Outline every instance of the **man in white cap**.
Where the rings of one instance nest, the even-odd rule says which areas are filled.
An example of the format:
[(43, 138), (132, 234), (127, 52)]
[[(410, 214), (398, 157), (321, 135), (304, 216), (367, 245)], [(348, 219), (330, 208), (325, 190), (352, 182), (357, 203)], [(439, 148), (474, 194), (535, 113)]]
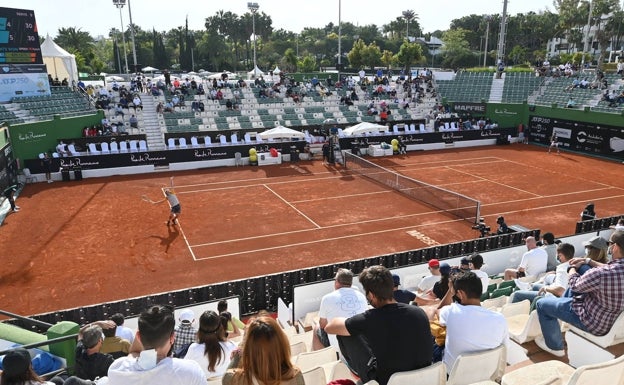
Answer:
[(173, 348), (173, 352), (179, 352), (182, 348), (187, 347), (196, 340), (197, 329), (193, 325), (195, 320), (194, 316), (194, 312), (190, 309), (185, 309), (180, 312), (179, 318), (179, 325), (175, 329), (175, 338)]

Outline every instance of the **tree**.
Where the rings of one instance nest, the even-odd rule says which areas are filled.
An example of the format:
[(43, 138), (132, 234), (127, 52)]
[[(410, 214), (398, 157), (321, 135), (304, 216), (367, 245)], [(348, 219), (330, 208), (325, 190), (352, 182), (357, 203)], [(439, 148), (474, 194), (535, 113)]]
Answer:
[(384, 50), (381, 55), (381, 61), (384, 66), (389, 70), (393, 64), (394, 64), (398, 61), (392, 52), (388, 50)]
[(366, 47), (364, 43), (360, 38), (354, 44), (352, 48), (347, 55), (351, 68), (363, 68), (365, 65), (365, 55), (364, 57)]
[(453, 29), (445, 32), (442, 39), (445, 43), (442, 49), (442, 62), (444, 66), (456, 69), (461, 67), (474, 65), (475, 56), (469, 47), (469, 43), (465, 40), (466, 30), (462, 29)]
[(371, 42), (363, 51), (362, 58), (365, 65), (367, 65), (372, 69), (377, 66), (381, 65), (381, 51), (379, 47), (375, 42)]
[(55, 42), (69, 52), (75, 55), (80, 54), (81, 58), (80, 64), (77, 60), (78, 70), (84, 72), (92, 72), (90, 66), (90, 61), (94, 58), (93, 47), (94, 40), (89, 33), (73, 27), (67, 28), (59, 28), (57, 37), (56, 37)]
[(410, 69), (412, 65), (420, 62), (424, 57), (422, 51), (422, 47), (417, 43), (410, 43), (409, 41), (405, 40), (401, 46), (396, 56), (396, 60), (403, 65), (404, 71), (407, 74), (411, 73)]
[(313, 72), (317, 70), (317, 65), (316, 60), (314, 56), (310, 54), (309, 54), (302, 58), (302, 59), (298, 64), (299, 70), (302, 72)]
[(511, 63), (512, 64), (516, 65), (524, 63), (527, 59), (528, 49), (522, 46), (517, 45), (513, 47), (513, 48), (507, 55)]
[(289, 48), (284, 52), (284, 56), (282, 59), (282, 65), (283, 69), (289, 72), (296, 72), (297, 70), (298, 61), (295, 50), (291, 49), (293, 48)]

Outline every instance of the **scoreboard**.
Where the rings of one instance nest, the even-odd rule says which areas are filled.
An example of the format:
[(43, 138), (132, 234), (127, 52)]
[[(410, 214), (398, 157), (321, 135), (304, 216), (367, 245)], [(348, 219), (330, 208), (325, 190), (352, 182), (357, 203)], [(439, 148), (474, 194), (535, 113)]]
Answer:
[(0, 65), (5, 64), (43, 64), (42, 57), (34, 11), (0, 7)]

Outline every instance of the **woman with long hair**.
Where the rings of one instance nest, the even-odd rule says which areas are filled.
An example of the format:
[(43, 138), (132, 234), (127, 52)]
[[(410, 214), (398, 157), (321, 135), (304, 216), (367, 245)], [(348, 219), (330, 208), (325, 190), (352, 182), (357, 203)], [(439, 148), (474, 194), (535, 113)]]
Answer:
[(272, 318), (267, 316), (261, 316), (252, 321), (246, 329), (240, 361), (237, 369), (229, 371), (225, 374), (222, 381), (222, 385), (304, 385), (304, 380), (300, 370), (294, 366), (291, 361), (290, 347), (288, 338), (276, 321)]
[(439, 269), (441, 277), (439, 281), (434, 284), (434, 287), (426, 292), (421, 296), (416, 297), (413, 302), (420, 306), (436, 305), (443, 299), (447, 292), (449, 288), (450, 276), (452, 270), (451, 266), (446, 263), (441, 263)]
[(213, 311), (207, 310), (200, 316), (199, 323), (199, 328), (197, 334), (197, 342), (191, 344), (188, 349), (185, 359), (189, 359), (198, 362), (206, 374), (206, 378), (218, 377), (223, 375), (226, 371), (230, 363), (232, 354), (237, 348), (236, 344), (228, 340), (223, 324), (222, 317)]
[(33, 369), (30, 354), (26, 349), (18, 348), (7, 353), (2, 360), (2, 373), (0, 377), (0, 385), (54, 385), (54, 383), (46, 381), (37, 375)]

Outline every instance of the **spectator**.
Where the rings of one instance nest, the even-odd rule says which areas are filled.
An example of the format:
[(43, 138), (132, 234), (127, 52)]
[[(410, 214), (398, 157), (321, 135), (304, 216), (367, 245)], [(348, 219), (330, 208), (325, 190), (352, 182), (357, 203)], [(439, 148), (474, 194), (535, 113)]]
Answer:
[(568, 272), (569, 262), (574, 256), (575, 251), (574, 246), (568, 243), (562, 243), (556, 246), (556, 256), (560, 263), (556, 268), (555, 274), (548, 274), (541, 280), (531, 285), (530, 290), (517, 290), (512, 294), (511, 299), (512, 303), (520, 302), (526, 299), (532, 302), (532, 308), (534, 308), (537, 299), (546, 296), (552, 296), (561, 297), (568, 286)]
[(138, 120), (134, 114), (129, 118), (130, 127), (134, 128), (138, 128)]
[(361, 379), (365, 383), (374, 379), (381, 385), (386, 385), (392, 373), (422, 368), (430, 365), (432, 358), (432, 337), (427, 315), (419, 307), (398, 303), (393, 299), (393, 278), (389, 270), (382, 266), (373, 266), (363, 270), (358, 279), (365, 290), (366, 296), (373, 308), (347, 319), (340, 317), (332, 319), (325, 328), (327, 333), (342, 336), (352, 336), (356, 338), (339, 338), (342, 352), (349, 366)]
[(422, 279), (418, 285), (418, 291), (417, 289), (418, 294), (423, 294), (432, 289), (436, 282), (440, 281), (441, 276), (440, 271), (440, 262), (436, 259), (431, 259), (428, 263), (428, 268), (431, 274), (431, 275), (427, 276)]
[(421, 296), (417, 296), (413, 302), (420, 306), (424, 306), (436, 304), (437, 305), (443, 298), (446, 294), (448, 290), (450, 278), (451, 270), (452, 272), (451, 266), (447, 263), (441, 263), (439, 269), (441, 277), (439, 281), (435, 283), (432, 289), (426, 292)]
[(482, 286), (482, 293), (488, 292), (487, 291), (489, 283), (489, 277), (487, 273), (481, 270), (480, 270), (484, 263), (483, 257), (479, 254), (475, 254), (470, 257), (469, 261), (469, 265), (472, 272), (481, 280)]
[(179, 325), (175, 328), (175, 332), (176, 338), (173, 347), (173, 351), (178, 357), (183, 356), (180, 352), (186, 349), (195, 339), (197, 333), (197, 329), (193, 326), (194, 320), (194, 312), (190, 309), (185, 309), (181, 311), (179, 318)]
[(509, 268), (505, 270), (504, 276), (504, 280), (509, 280), (526, 276), (532, 276), (536, 277), (540, 274), (546, 272), (546, 269), (548, 257), (546, 251), (541, 248), (537, 247), (537, 240), (531, 236), (525, 239), (525, 243), (528, 251), (523, 254), (520, 264), (516, 269)]
[(76, 364), (75, 365), (75, 375), (80, 378), (86, 380), (94, 380), (99, 377), (103, 377), (107, 375), (108, 369), (114, 360), (113, 356), (104, 352), (100, 352), (103, 344), (103, 330), (113, 328), (117, 325), (112, 321), (98, 321), (84, 326), (79, 330), (78, 341), (75, 351)]
[(61, 156), (67, 156), (68, 154), (67, 147), (66, 149), (66, 145), (62, 140), (57, 144), (56, 148), (56, 152)]
[(416, 295), (412, 292), (408, 290), (399, 289), (400, 283), (400, 277), (396, 274), (392, 274), (394, 284), (393, 295), (394, 299), (399, 303), (409, 304), (411, 302), (415, 299)]
[(140, 98), (138, 94), (136, 95), (135, 95), (133, 99), (133, 103), (135, 111), (136, 113), (136, 109), (140, 109), (143, 110), (142, 100)]
[(7, 200), (9, 203), (12, 212), (18, 212), (21, 208), (15, 204), (14, 195), (18, 188), (18, 184), (14, 184), (7, 187), (3, 190), (3, 195)]
[(227, 334), (222, 324), (222, 317), (212, 310), (207, 310), (200, 316), (199, 325), (199, 329), (197, 333), (197, 341), (190, 345), (184, 359), (196, 361), (202, 368), (207, 379), (209, 378), (222, 376), (227, 370), (232, 354), (237, 349), (237, 345), (227, 339)]
[(132, 343), (134, 339), (134, 334), (135, 334), (133, 330), (129, 328), (124, 326), (125, 319), (122, 313), (114, 313), (110, 318), (117, 326), (115, 335), (127, 340)]
[(505, 234), (509, 233), (509, 229), (507, 225), (503, 216), (498, 216), (496, 222), (498, 227), (497, 229), (497, 233), (498, 235)]
[(242, 385), (265, 384), (300, 385), (304, 384), (304, 380), (300, 370), (292, 364), (291, 359), (289, 342), (288, 338), (274, 318), (267, 316), (261, 316), (252, 321), (248, 326), (243, 343), (243, 347), (240, 356), (240, 361), (236, 369), (226, 372), (222, 380), (222, 385)]
[[(313, 350), (318, 350), (331, 345), (338, 352), (340, 352), (338, 341), (335, 335), (328, 335), (324, 329), (331, 320), (337, 317), (343, 317), (347, 318), (363, 312), (367, 309), (368, 304), (364, 295), (359, 291), (351, 287), (353, 278), (353, 273), (347, 269), (338, 269), (334, 279), (334, 291), (323, 296), (321, 300), (319, 311), (319, 320), (318, 325), (314, 327), (312, 346)], [(349, 306), (344, 306), (344, 304), (349, 304)]]
[[(442, 307), (439, 311), (439, 323), (446, 327), (446, 335), (443, 361), (449, 374), (459, 356), (466, 353), (495, 348), (503, 344), (507, 346), (509, 342), (507, 322), (502, 314), (481, 307), (480, 298), (482, 292), (481, 281), (473, 272), (461, 272), (453, 278), (450, 288), (441, 305), (451, 305)], [(457, 301), (451, 304), (453, 297)]]
[(2, 371), (0, 379), (0, 383), (3, 385), (54, 385), (54, 383), (46, 381), (37, 375), (33, 369), (30, 355), (27, 349), (17, 348), (7, 353), (2, 360)]
[(592, 220), (596, 219), (597, 216), (594, 210), (594, 203), (589, 203), (582, 212), (581, 215), (581, 221)]
[[(226, 331), (229, 332), (234, 332), (235, 329), (241, 330), (245, 330), (245, 324), (237, 318), (230, 315), (230, 319), (227, 324)], [(220, 300), (217, 304), (217, 310), (219, 314), (221, 314), (228, 311), (228, 304), (227, 300)]]
[(558, 264), (557, 259), (557, 246), (555, 243), (555, 239), (554, 234), (550, 232), (545, 232), (541, 237), (542, 243), (542, 247), (546, 252), (548, 257), (547, 262), (547, 266), (546, 271), (549, 272), (555, 271)]
[(114, 326), (107, 328), (103, 328), (103, 333), (105, 337), (102, 344), (101, 348), (101, 352), (111, 354), (115, 358), (127, 356), (130, 351), (131, 343), (127, 340), (115, 335), (116, 333), (116, 325), (113, 320), (112, 322)]
[[(535, 342), (542, 349), (556, 356), (561, 357), (565, 354), (559, 319), (594, 335), (603, 335), (609, 332), (619, 314), (624, 310), (624, 263), (624, 231), (616, 231), (611, 234), (608, 244), (612, 260), (606, 264), (583, 258), (575, 258), (569, 261), (569, 287), (576, 295), (569, 297), (548, 297), (538, 301), (536, 306), (543, 337), (536, 338)], [(578, 272), (578, 268), (584, 264), (589, 264), (592, 268), (581, 276)]]
[(131, 348), (131, 355), (118, 359), (112, 364), (108, 371), (109, 385), (167, 384), (172, 385), (206, 385), (206, 379), (201, 367), (195, 361), (172, 358), (168, 355), (173, 345), (175, 338), (174, 326), (175, 322), (173, 310), (166, 306), (154, 305), (140, 314), (138, 321), (138, 332)]

